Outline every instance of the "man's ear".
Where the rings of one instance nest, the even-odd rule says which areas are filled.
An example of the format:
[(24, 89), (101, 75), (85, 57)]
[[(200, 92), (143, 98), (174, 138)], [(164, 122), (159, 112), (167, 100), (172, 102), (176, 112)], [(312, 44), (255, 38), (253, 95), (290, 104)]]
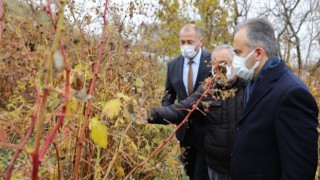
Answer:
[(262, 61), (260, 60), (268, 59), (267, 57), (266, 59), (267, 55), (264, 49), (259, 47), (258, 47), (256, 51), (257, 53), (256, 61), (257, 60)]
[(199, 46), (202, 47), (203, 47), (204, 43), (204, 38), (202, 36), (199, 41)]

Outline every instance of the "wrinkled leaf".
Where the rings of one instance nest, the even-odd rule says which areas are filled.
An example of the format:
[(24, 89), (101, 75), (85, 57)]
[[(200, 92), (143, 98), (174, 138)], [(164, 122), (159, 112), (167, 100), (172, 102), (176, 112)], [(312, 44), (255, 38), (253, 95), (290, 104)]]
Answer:
[(112, 118), (116, 116), (118, 116), (119, 113), (121, 108), (121, 103), (119, 99), (113, 99), (109, 101), (104, 105), (103, 109), (103, 113), (107, 115), (108, 118)]
[(97, 117), (93, 117), (90, 121), (89, 124), (89, 128), (91, 131), (90, 137), (98, 146), (102, 148), (106, 148), (106, 147), (108, 143), (108, 130), (105, 124), (101, 123), (98, 119)]

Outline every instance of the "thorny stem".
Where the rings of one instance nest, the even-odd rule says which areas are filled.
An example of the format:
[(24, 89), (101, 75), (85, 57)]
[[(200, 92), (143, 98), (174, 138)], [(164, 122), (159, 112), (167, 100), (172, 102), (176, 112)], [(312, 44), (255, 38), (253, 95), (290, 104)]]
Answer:
[[(85, 116), (84, 121), (80, 130), (80, 134), (78, 140), (79, 140), (76, 147), (76, 155), (75, 159), (73, 172), (72, 177), (73, 180), (77, 179), (79, 166), (81, 157), (84, 140), (85, 132), (87, 128), (91, 112), (92, 102), (93, 101), (89, 100), (86, 107), (85, 112)], [(106, 35), (105, 34), (106, 25), (107, 25), (106, 17), (108, 9), (108, 0), (106, 0), (104, 10), (103, 19), (103, 23), (104, 21), (102, 32), (100, 44), (98, 57), (97, 59), (97, 63), (94, 70), (94, 76), (90, 85), (88, 95), (92, 95), (94, 91), (95, 84), (97, 77), (100, 65), (100, 64), (102, 60), (105, 44)]]
[(193, 112), (195, 111), (200, 104), (203, 98), (204, 97), (209, 93), (211, 85), (214, 83), (215, 79), (216, 78), (212, 78), (208, 84), (208, 86), (206, 90), (202, 93), (200, 98), (197, 101), (192, 107), (192, 108), (188, 113), (181, 123), (177, 126), (167, 139), (164, 140), (151, 154), (145, 161), (135, 166), (128, 174), (124, 179), (125, 180), (130, 178), (130, 177), (137, 169), (142, 167), (154, 157), (162, 148), (164, 146), (173, 138), (176, 133), (185, 122), (186, 124), (188, 120), (192, 113)]
[(31, 125), (26, 135), (23, 139), (19, 146), (21, 148), (19, 148), (14, 156), (11, 161), (6, 172), (6, 176), (5, 179), (8, 180), (10, 179), (11, 175), (11, 174), (13, 170), (14, 165), (17, 159), (24, 148), (25, 144), (26, 144), (28, 139), (31, 135), (33, 131), (34, 127), (36, 123), (38, 107), (40, 100), (40, 95), (39, 90), (37, 84), (37, 83), (36, 79), (34, 83), (35, 85), (36, 99), (32, 116), (31, 117)]

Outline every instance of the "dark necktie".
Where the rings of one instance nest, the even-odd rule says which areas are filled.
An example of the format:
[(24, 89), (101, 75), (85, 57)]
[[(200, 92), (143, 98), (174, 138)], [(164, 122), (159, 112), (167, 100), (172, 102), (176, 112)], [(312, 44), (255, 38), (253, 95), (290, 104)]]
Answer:
[(190, 96), (192, 94), (193, 90), (193, 74), (192, 65), (194, 62), (194, 61), (190, 59), (188, 62), (189, 67), (188, 78), (188, 95)]

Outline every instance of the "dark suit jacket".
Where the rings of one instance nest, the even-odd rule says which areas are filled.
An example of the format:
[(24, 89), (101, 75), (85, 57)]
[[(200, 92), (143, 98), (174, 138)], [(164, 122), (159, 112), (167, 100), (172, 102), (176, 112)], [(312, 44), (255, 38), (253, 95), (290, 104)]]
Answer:
[[(181, 54), (180, 56), (170, 61), (167, 66), (167, 75), (166, 80), (165, 91), (164, 95), (162, 99), (162, 106), (168, 106), (174, 103), (177, 98), (179, 102), (180, 101), (185, 99), (188, 97), (183, 81), (183, 68), (184, 58)], [(199, 84), (207, 77), (211, 69), (210, 63), (211, 59), (211, 54), (204, 49), (202, 51), (198, 73), (196, 81), (194, 88), (194, 92), (198, 88)], [(191, 125), (193, 128), (191, 129), (199, 139), (203, 141), (204, 136), (205, 132), (205, 121), (196, 121), (200, 123)], [(179, 130), (176, 135), (177, 139), (182, 143), (183, 143), (187, 128), (187, 124), (184, 124)], [(195, 113), (190, 117), (189, 121), (195, 118), (204, 118), (200, 113)], [(202, 143), (198, 143), (197, 147), (198, 146)], [(187, 133), (192, 133), (191, 131)]]
[(318, 122), (317, 118), (318, 114), (318, 107), (315, 100), (305, 85), (291, 72), (290, 72), (282, 61), (277, 65), (267, 70), (265, 74), (259, 82), (257, 82), (239, 123), (236, 135), (231, 161), (231, 170), (232, 180), (244, 180), (255, 179), (276, 180), (280, 179), (285, 180), (314, 180), (318, 158), (318, 134), (317, 130)]

